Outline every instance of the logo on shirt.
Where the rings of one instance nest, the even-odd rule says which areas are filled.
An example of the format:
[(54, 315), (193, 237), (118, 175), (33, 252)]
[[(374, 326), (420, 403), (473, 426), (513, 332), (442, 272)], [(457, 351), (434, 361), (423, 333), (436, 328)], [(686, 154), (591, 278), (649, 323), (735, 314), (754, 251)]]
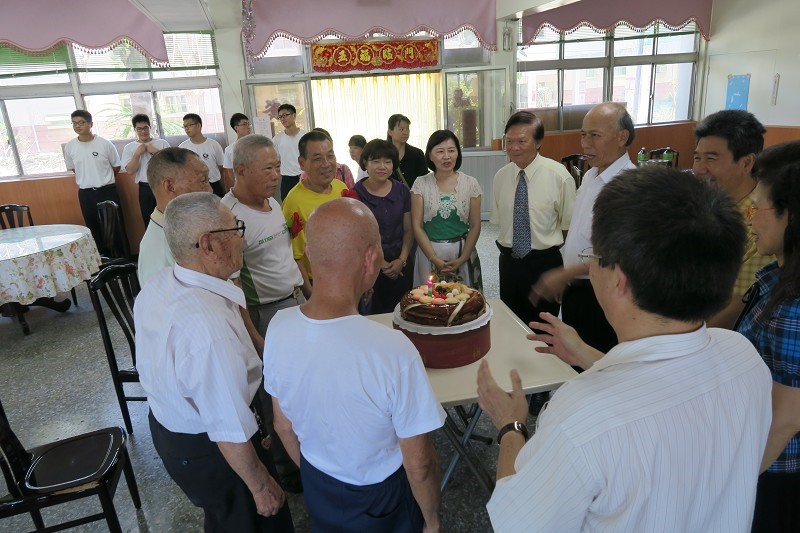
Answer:
[(99, 152), (93, 151), (95, 152), (92, 152), (93, 157), (97, 157), (99, 156)]
[(288, 232), (288, 228), (284, 223), (282, 230), (279, 231), (267, 237), (260, 240), (259, 239), (258, 245), (264, 244), (270, 242), (276, 238), (286, 234)]
[(202, 156), (204, 159), (208, 159), (209, 158), (209, 154), (204, 153)]

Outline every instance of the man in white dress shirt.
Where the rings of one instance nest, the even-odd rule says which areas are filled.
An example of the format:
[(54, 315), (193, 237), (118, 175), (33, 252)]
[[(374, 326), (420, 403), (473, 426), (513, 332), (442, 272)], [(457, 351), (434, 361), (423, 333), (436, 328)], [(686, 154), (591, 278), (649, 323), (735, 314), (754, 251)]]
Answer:
[(581, 145), (591, 169), (587, 171), (578, 190), (570, 230), (562, 250), (564, 266), (543, 274), (531, 292), (531, 300), (536, 303), (546, 300), (560, 302), (563, 321), (576, 329), (584, 341), (602, 352), (606, 352), (617, 343), (616, 335), (603, 313), (594, 295), (588, 273), (588, 267), (579, 261), (579, 254), (591, 245), (592, 212), (595, 200), (602, 188), (625, 169), (636, 168), (628, 156), (627, 149), (635, 138), (633, 121), (623, 105), (611, 102), (606, 102), (593, 107), (584, 118), (581, 131)]
[(300, 466), (305, 499), (314, 531), (388, 532), (439, 531), (440, 477), (437, 455), (427, 434), (443, 425), (444, 413), (432, 390), (417, 350), (403, 334), (359, 315), (357, 308), (361, 295), (375, 283), (383, 261), (380, 235), (375, 217), (363, 203), (347, 198), (339, 198), (318, 206), (307, 222), (307, 252), (316, 273), (313, 292), (307, 304), (277, 312), (268, 329), (264, 351), (265, 388), (273, 397), (276, 428), (292, 459)]
[(603, 188), (594, 204), (591, 249), (583, 253), (597, 298), (621, 343), (604, 355), (581, 340), (574, 329), (547, 313), (536, 327), (546, 332), (528, 337), (549, 344), (535, 349), (587, 370), (561, 387), (539, 416), (536, 432), (526, 445), (526, 406), (518, 373), (511, 371), (512, 394), (498, 388), (485, 361), (480, 365), (478, 380), (479, 403), (500, 430), (496, 488), (487, 506), (495, 532), (509, 531), (732, 532), (750, 532), (758, 474), (771, 419), (771, 375), (760, 356), (744, 337), (732, 331), (706, 327), (705, 321), (726, 304), (741, 262), (746, 232), (739, 213), (723, 192), (703, 181), (670, 168), (647, 167), (625, 171)]
[(215, 140), (207, 137), (203, 135), (202, 130), (203, 125), (201, 117), (194, 113), (188, 113), (183, 118), (183, 127), (185, 132), (189, 138), (181, 143), (179, 146), (195, 152), (208, 167), (209, 171), (209, 181), (213, 192), (221, 198), (225, 193), (221, 179), (224, 159), (224, 153), (220, 144)]
[(127, 174), (135, 177), (134, 181), (138, 186), (138, 192), (140, 209), (146, 228), (149, 224), (151, 215), (157, 204), (155, 197), (147, 178), (147, 170), (149, 161), (155, 153), (170, 146), (165, 139), (154, 139), (151, 135), (150, 118), (144, 114), (136, 114), (132, 119), (132, 124), (137, 136), (137, 140), (127, 144), (123, 149), (121, 157), (121, 165)]
[(148, 179), (157, 202), (150, 216), (151, 224), (149, 224), (140, 243), (137, 274), (142, 287), (151, 276), (163, 269), (174, 265), (175, 261), (167, 243), (163, 228), (164, 222), (164, 212), (169, 202), (180, 195), (191, 192), (211, 192), (208, 180), (208, 169), (194, 152), (178, 147), (169, 147), (160, 151), (153, 157), (148, 166)]
[(246, 304), (242, 291), (227, 279), (242, 266), (243, 235), (246, 228), (211, 192), (185, 194), (171, 201), (166, 209), (164, 229), (167, 241), (177, 263), (174, 268), (161, 271), (141, 290), (134, 307), (138, 368), (150, 409), (149, 422), (154, 445), (168, 473), (194, 504), (205, 511), (205, 531), (268, 532), (293, 532), (291, 516), (283, 492), (275, 480), (276, 473), (270, 455), (262, 446), (257, 419), (251, 407), (261, 384), (262, 365), (242, 321), (239, 309)]

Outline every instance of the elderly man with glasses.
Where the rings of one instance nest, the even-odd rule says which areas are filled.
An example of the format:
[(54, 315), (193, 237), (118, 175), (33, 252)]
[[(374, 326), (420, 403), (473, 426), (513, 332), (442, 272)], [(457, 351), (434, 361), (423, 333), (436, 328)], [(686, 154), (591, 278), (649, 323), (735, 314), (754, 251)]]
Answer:
[(138, 184), (139, 203), (142, 216), (146, 229), (149, 224), (151, 215), (156, 207), (157, 202), (147, 178), (147, 170), (150, 159), (162, 149), (169, 147), (169, 143), (165, 139), (152, 138), (150, 119), (146, 114), (136, 114), (132, 119), (132, 124), (137, 137), (136, 141), (128, 143), (123, 149), (121, 157), (121, 165), (127, 174), (134, 176), (134, 182)]
[(155, 275), (139, 294), (134, 309), (139, 374), (150, 407), (149, 422), (154, 445), (168, 473), (194, 504), (205, 511), (205, 531), (270, 532), (293, 532), (292, 519), (282, 490), (275, 480), (277, 475), (270, 454), (263, 446), (259, 426), (257, 392), (261, 386), (262, 364), (251, 342), (239, 311), (246, 303), (243, 291), (227, 279), (241, 267), (246, 226), (212, 193), (197, 192), (182, 195), (171, 201), (165, 211), (164, 232), (177, 265)]
[(277, 116), (284, 130), (276, 135), (273, 140), (281, 160), (281, 201), (283, 201), (298, 182), (302, 171), (298, 161), (300, 155), (299, 146), (299, 141), (307, 132), (299, 127), (296, 123), (297, 112), (294, 105), (286, 103), (279, 106)]

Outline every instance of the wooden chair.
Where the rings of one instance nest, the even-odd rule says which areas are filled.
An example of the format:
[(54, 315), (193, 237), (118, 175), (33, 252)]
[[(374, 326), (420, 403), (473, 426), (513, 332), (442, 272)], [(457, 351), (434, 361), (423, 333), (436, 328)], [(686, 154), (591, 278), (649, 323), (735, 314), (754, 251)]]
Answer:
[(673, 157), (672, 162), (672, 168), (679, 168), (679, 152), (673, 149), (666, 147), (668, 148), (662, 148), (651, 150), (649, 153), (649, 159), (662, 159), (664, 153), (668, 150), (672, 153)]
[[(131, 262), (122, 265), (112, 264), (101, 266), (100, 270), (88, 283), (91, 301), (97, 316), (104, 347), (111, 374), (112, 380), (127, 431), (132, 435), (133, 429), (127, 402), (132, 401), (146, 401), (146, 396), (127, 396), (124, 387), (124, 383), (139, 383), (139, 375), (136, 369), (135, 334), (133, 311), (134, 300), (140, 289), (136, 265)], [(113, 315), (126, 338), (130, 355), (130, 364), (125, 363), (121, 368), (107, 322), (103, 301)]]
[(561, 161), (573, 177), (576, 184), (576, 188), (580, 187), (583, 175), (585, 174), (587, 163), (587, 156), (583, 154), (572, 154), (562, 158)]
[[(0, 229), (10, 229), (25, 226), (25, 215), (27, 215), (28, 226), (34, 226), (31, 211), (28, 205), (8, 204), (4, 204), (0, 206)], [(74, 305), (78, 305), (76, 292), (73, 287), (70, 292)]]
[[(69, 438), (27, 450), (22, 445), (12, 430), (0, 402), (0, 465), (10, 494), (0, 498), (0, 519), (26, 513), (30, 514), (37, 531), (58, 531), (104, 519), (110, 532), (122, 532), (113, 502), (113, 498), (121, 474), (124, 473), (132, 500), (137, 509), (141, 508), (141, 501), (126, 445), (127, 437), (123, 429), (118, 427), (111, 427)], [(88, 497), (98, 495), (101, 504), (102, 512), (72, 520), (46, 528), (40, 510), (49, 507)]]
[(28, 226), (34, 226), (29, 205), (8, 204), (4, 204), (0, 206), (0, 229), (8, 229), (25, 226), (24, 218), (27, 213)]
[(130, 257), (130, 248), (121, 214), (121, 210), (117, 203), (110, 200), (97, 203), (98, 216), (101, 227), (101, 236), (103, 248), (111, 257), (117, 258), (122, 257), (126, 258)]

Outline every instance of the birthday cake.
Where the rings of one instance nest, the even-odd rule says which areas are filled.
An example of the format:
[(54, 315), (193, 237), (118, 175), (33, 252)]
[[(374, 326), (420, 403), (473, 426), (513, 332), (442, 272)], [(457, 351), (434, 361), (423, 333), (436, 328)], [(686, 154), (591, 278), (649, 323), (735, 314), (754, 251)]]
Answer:
[(406, 293), (400, 303), (400, 314), (404, 320), (418, 324), (431, 326), (448, 327), (468, 323), (480, 317), (486, 311), (486, 302), (482, 294), (478, 291), (456, 282), (441, 282), (427, 286), (421, 286)]
[(425, 366), (429, 368), (453, 368), (468, 365), (480, 359), (489, 352), (491, 345), (490, 324), (492, 310), (481, 293), (462, 284), (450, 282), (441, 282), (416, 288), (406, 294), (396, 307), (393, 317), (393, 325), (409, 338), (418, 350)]

